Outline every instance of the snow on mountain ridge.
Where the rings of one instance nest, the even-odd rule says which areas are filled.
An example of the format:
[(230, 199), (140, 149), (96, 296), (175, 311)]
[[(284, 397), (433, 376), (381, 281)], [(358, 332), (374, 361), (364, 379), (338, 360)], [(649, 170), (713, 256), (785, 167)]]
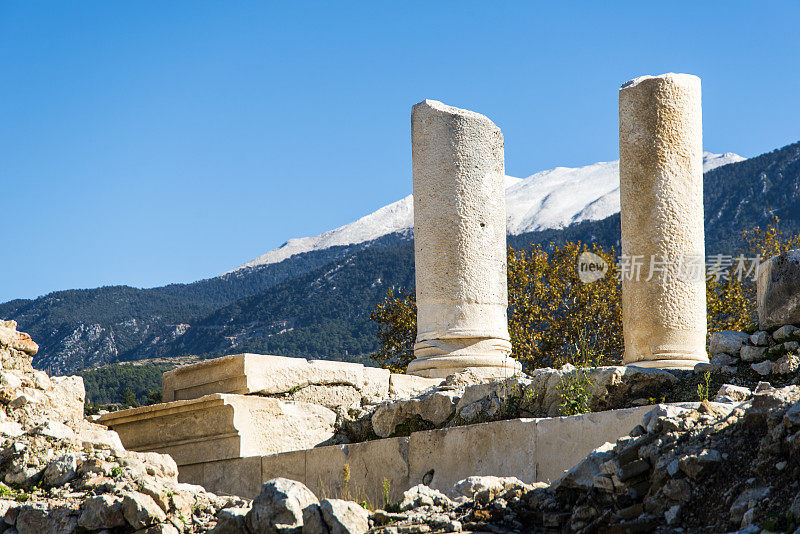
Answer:
[[(619, 212), (619, 161), (601, 162), (577, 168), (559, 167), (534, 174), (524, 179), (506, 176), (507, 232), (512, 235), (533, 231), (565, 227), (586, 220), (600, 220)], [(270, 251), (230, 271), (280, 262), (296, 254), (337, 246), (364, 243), (392, 233), (409, 233), (413, 226), (413, 196), (409, 195), (402, 199), (379, 209), (351, 223), (316, 236), (290, 239), (280, 247)], [(703, 168), (704, 172), (726, 164), (746, 159), (733, 153), (717, 154), (705, 152)]]

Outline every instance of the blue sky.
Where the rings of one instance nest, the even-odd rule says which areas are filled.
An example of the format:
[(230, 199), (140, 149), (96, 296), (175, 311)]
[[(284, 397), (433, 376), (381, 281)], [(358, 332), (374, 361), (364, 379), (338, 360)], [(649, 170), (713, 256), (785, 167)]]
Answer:
[(703, 80), (705, 149), (751, 156), (800, 140), (800, 2), (341, 2), (127, 1), (36, 2), (6, 0), (0, 3), (0, 189), (3, 208), (3, 245), (0, 254), (0, 300), (35, 297), (55, 290), (121, 284), (145, 287), (212, 277), (282, 244), (288, 238), (317, 234), (350, 221), (411, 192), (409, 108), (426, 97), (489, 115), (505, 132), (507, 174), (523, 177), (557, 165), (576, 166), (617, 158), (617, 89), (634, 76), (672, 71), (698, 74)]

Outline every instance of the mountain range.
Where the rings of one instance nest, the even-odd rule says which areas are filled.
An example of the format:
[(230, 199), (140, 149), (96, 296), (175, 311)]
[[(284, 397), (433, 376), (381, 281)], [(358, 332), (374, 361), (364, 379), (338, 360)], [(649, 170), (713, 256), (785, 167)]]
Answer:
[[(619, 161), (601, 162), (578, 168), (559, 167), (537, 173), (524, 179), (506, 176), (507, 232), (512, 236), (547, 229), (558, 229), (586, 220), (600, 220), (619, 212)], [(413, 195), (408, 195), (402, 199), (381, 208), (355, 221), (317, 236), (291, 239), (278, 248), (270, 251), (238, 267), (232, 271), (277, 263), (298, 254), (338, 246), (345, 246), (368, 242), (393, 233), (409, 234), (413, 232)], [(745, 159), (734, 153), (716, 154), (705, 152), (703, 159), (703, 172)]]
[[(282, 246), (217, 277), (188, 284), (174, 284), (148, 290), (116, 285), (97, 289), (58, 291), (33, 300), (20, 299), (0, 304), (0, 317), (13, 319), (41, 345), (34, 365), (60, 374), (114, 362), (190, 354), (215, 355), (247, 351), (329, 359), (365, 361), (377, 342), (368, 314), (391, 287), (413, 288), (413, 208), (410, 196), (344, 226), (314, 237), (289, 240)], [(519, 249), (531, 244), (582, 240), (619, 248), (619, 186), (617, 162), (603, 162), (579, 168), (556, 168), (521, 179), (508, 177), (506, 183), (509, 244)], [(730, 252), (742, 246), (740, 230), (764, 223), (777, 214), (787, 231), (800, 231), (800, 142), (748, 160), (733, 154), (705, 154), (704, 173), (707, 252)]]

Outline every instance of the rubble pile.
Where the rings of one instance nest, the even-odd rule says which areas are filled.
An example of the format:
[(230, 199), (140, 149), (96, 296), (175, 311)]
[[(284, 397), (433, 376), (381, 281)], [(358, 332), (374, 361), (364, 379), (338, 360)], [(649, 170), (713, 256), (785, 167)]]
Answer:
[[(648, 414), (631, 434), (596, 450), (551, 485), (498, 484), (452, 500), (427, 488), (412, 489), (422, 496), (409, 507), (401, 504), (401, 513), (377, 512), (372, 521), (388, 523), (370, 532), (385, 534), (420, 532), (448, 532), (457, 522), (462, 529), (483, 532), (800, 532), (800, 387), (792, 385), (777, 389), (763, 382), (753, 392), (733, 385), (722, 387), (715, 402), (704, 401), (695, 409), (664, 405)], [(444, 527), (443, 517), (450, 518), (450, 527)]]
[(0, 480), (0, 532), (7, 534), (68, 534), (75, 532), (174, 534), (207, 532), (214, 528), (219, 509), (244, 505), (245, 501), (235, 497), (218, 497), (197, 486), (178, 483), (176, 463), (167, 455), (125, 451), (116, 433), (84, 419), (84, 389), (81, 377), (51, 377), (31, 367), (31, 360), (38, 348), (28, 335), (16, 331), (16, 322), (0, 320)]

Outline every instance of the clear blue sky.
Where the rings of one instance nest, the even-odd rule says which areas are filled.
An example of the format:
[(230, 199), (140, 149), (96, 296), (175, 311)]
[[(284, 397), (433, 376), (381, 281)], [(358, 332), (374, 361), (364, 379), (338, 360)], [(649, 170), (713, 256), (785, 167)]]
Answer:
[(6, 1), (0, 3), (0, 180), (3, 237), (0, 255), (0, 301), (34, 297), (54, 290), (124, 284), (145, 287), (214, 276), (282, 244), (288, 238), (316, 234), (348, 222), (411, 192), (409, 108), (426, 97), (487, 114), (505, 133), (507, 173), (522, 177), (557, 165), (576, 166), (617, 158), (617, 89), (634, 76), (672, 71), (694, 73), (703, 79), (705, 149), (751, 156), (800, 140), (800, 2), (395, 2), (284, 3), (224, 1)]

